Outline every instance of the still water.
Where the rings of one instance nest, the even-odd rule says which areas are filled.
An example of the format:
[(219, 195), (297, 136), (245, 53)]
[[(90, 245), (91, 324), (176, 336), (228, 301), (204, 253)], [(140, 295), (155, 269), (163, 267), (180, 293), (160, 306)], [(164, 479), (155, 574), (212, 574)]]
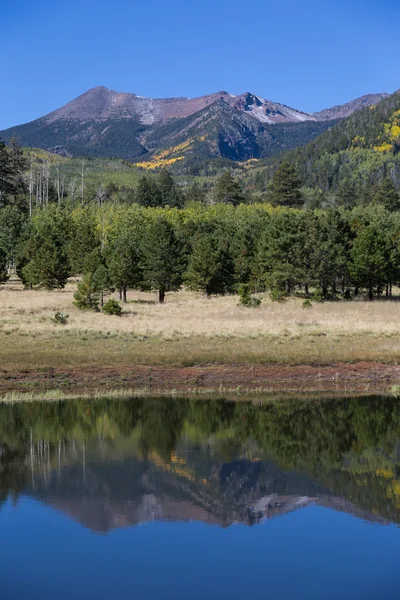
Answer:
[(399, 598), (400, 520), (400, 401), (389, 397), (256, 403), (171, 399), (148, 399), (28, 403), (0, 405), (0, 596), (2, 600), (29, 599), (228, 599), (374, 599)]

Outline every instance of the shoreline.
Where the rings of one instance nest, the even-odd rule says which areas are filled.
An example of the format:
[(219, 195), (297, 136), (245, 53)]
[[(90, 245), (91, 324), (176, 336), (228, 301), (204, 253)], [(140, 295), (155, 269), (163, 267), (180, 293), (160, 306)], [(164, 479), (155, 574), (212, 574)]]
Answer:
[(164, 395), (191, 396), (217, 396), (221, 397), (238, 396), (257, 397), (280, 394), (348, 395), (348, 394), (400, 393), (400, 365), (373, 362), (359, 362), (354, 364), (338, 363), (327, 365), (305, 365), (205, 366), (194, 366), (184, 367), (135, 365), (129, 366), (22, 369), (1, 369), (0, 374), (0, 399), (51, 397), (59, 399), (75, 396), (95, 397), (118, 396), (160, 396)]

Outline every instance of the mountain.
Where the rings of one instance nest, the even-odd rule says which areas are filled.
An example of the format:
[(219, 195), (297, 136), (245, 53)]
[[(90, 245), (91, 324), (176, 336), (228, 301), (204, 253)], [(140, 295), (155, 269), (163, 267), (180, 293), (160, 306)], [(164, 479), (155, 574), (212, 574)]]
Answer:
[[(390, 178), (396, 188), (400, 191), (400, 90), (376, 104), (368, 104), (371, 100), (360, 99), (362, 105), (365, 101), (367, 106), (355, 112), (345, 119), (340, 120), (332, 127), (310, 143), (287, 153), (283, 156), (269, 158), (263, 166), (258, 167), (257, 178), (265, 188), (281, 160), (289, 161), (296, 168), (305, 187), (318, 188), (326, 193), (336, 195), (338, 202), (350, 206), (359, 203), (363, 204), (371, 200), (375, 189), (383, 179)], [(331, 110), (330, 115), (339, 114), (341, 110), (347, 111), (346, 106)]]
[(117, 92), (104, 87), (96, 87), (49, 114), (24, 125), (10, 128), (0, 132), (0, 138), (6, 141), (15, 136), (23, 146), (37, 147), (66, 156), (113, 157), (136, 161), (140, 160), (142, 165), (149, 168), (177, 163), (184, 164), (204, 158), (221, 157), (239, 161), (270, 156), (308, 142), (332, 126), (336, 120), (348, 115), (366, 105), (372, 105), (383, 99), (387, 94), (366, 96), (342, 106), (311, 114), (260, 97), (249, 92), (236, 96), (223, 91), (197, 98), (171, 98), (151, 99), (128, 93)]
[(318, 120), (312, 116), (278, 103), (274, 103), (249, 93), (235, 96), (223, 91), (197, 98), (166, 98), (156, 99), (146, 98), (133, 94), (117, 92), (101, 86), (88, 91), (59, 109), (46, 116), (48, 123), (61, 119), (106, 121), (110, 119), (120, 119), (139, 118), (140, 122), (146, 125), (165, 122), (171, 119), (187, 117), (221, 100), (231, 107), (250, 114), (261, 122), (270, 123), (293, 121)]

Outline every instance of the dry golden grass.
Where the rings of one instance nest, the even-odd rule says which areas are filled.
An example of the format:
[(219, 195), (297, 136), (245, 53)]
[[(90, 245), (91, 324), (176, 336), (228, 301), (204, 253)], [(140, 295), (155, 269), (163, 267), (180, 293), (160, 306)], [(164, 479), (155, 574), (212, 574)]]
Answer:
[[(17, 280), (0, 287), (0, 362), (3, 367), (33, 368), (43, 366), (62, 366), (150, 364), (161, 365), (283, 363), (303, 364), (361, 360), (391, 362), (400, 361), (400, 302), (393, 301), (313, 303), (312, 308), (304, 308), (301, 299), (294, 298), (282, 303), (275, 303), (264, 297), (260, 308), (252, 309), (239, 306), (237, 296), (206, 298), (201, 295), (184, 291), (168, 294), (165, 305), (159, 305), (155, 294), (130, 292), (121, 318), (80, 311), (72, 305), (76, 282), (70, 282), (63, 291), (25, 291)], [(70, 314), (68, 326), (55, 325), (51, 320), (57, 310)]]

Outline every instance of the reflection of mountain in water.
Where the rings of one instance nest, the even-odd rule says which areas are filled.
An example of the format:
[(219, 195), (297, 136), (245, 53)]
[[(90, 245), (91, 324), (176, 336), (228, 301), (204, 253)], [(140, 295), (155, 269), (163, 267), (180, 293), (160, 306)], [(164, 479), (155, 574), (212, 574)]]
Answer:
[[(87, 462), (82, 453), (79, 462), (50, 469), (45, 465), (34, 470), (23, 489), (25, 493), (67, 514), (93, 530), (105, 532), (117, 527), (123, 527), (156, 520), (181, 521), (195, 520), (225, 526), (235, 523), (254, 524), (314, 504), (327, 506), (373, 520), (377, 519), (357, 509), (350, 503), (342, 499), (331, 497), (325, 488), (306, 475), (294, 471), (284, 472), (271, 461), (240, 459), (224, 464), (209, 463), (209, 476), (196, 478), (195, 469), (186, 464), (182, 456), (173, 455), (172, 462), (166, 462), (153, 453), (149, 459), (130, 458), (119, 462)], [(195, 457), (190, 453), (193, 464)]]
[(316, 495), (323, 490), (306, 477), (301, 477), (294, 473), (284, 474), (271, 463), (255, 462), (241, 460), (221, 465), (211, 465), (209, 478), (195, 479), (192, 473), (190, 477), (175, 473), (173, 469), (167, 470), (147, 460), (128, 459), (120, 463), (95, 463), (86, 465), (84, 471), (81, 465), (66, 466), (45, 474), (35, 473), (34, 482), (27, 485), (24, 491), (28, 494), (64, 511), (92, 529), (105, 531), (114, 527), (130, 525), (153, 520), (197, 520), (226, 526), (236, 522), (252, 523), (293, 510), (308, 503), (310, 494)]
[(99, 532), (156, 520), (194, 520), (226, 526), (236, 523), (251, 525), (312, 504), (318, 504), (374, 521), (399, 521), (400, 493), (399, 466), (400, 415), (398, 401), (371, 398), (320, 403), (308, 402), (255, 405), (250, 403), (196, 402), (177, 400), (137, 400), (130, 402), (78, 402), (0, 407), (0, 501), (10, 495), (26, 494), (62, 511), (89, 528)]

